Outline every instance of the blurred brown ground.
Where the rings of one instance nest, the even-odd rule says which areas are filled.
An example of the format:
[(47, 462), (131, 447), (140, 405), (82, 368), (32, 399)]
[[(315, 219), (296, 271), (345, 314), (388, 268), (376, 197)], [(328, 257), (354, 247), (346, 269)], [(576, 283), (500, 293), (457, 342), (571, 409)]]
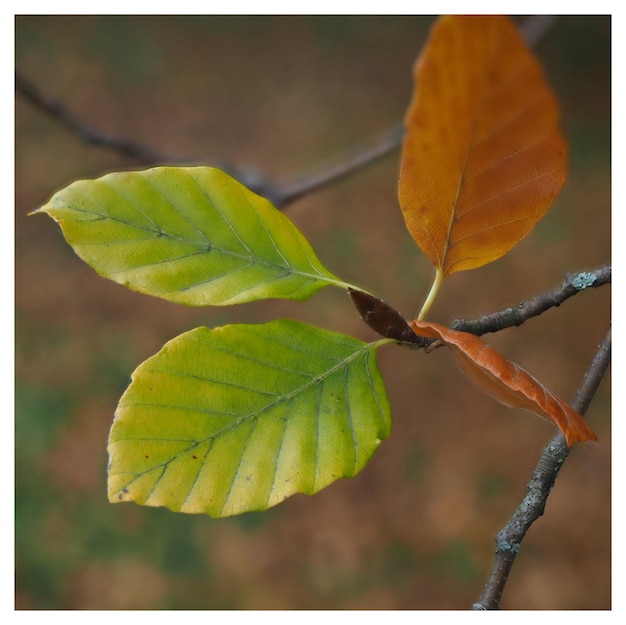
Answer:
[[(493, 538), (519, 502), (532, 468), (554, 429), (539, 419), (503, 408), (468, 385), (446, 357), (387, 347), (379, 354), (393, 409), (395, 429), (360, 476), (339, 482), (314, 497), (296, 496), (268, 512), (222, 520), (174, 514), (166, 510), (106, 503), (106, 438), (116, 404), (135, 366), (175, 335), (197, 326), (290, 317), (367, 339), (373, 338), (340, 290), (326, 289), (307, 302), (268, 302), (221, 309), (188, 309), (134, 293), (100, 278), (73, 254), (50, 219), (26, 215), (75, 179), (138, 166), (131, 159), (88, 145), (16, 95), (16, 607), (23, 609), (467, 609), (480, 593), (494, 548)], [(26, 17), (16, 18), (16, 68), (94, 128), (202, 162), (233, 162), (277, 179), (288, 178), (367, 139), (401, 120), (412, 90), (411, 67), (433, 18), (416, 17)], [(449, 278), (430, 317), (445, 323), (503, 309), (560, 283), (567, 272), (590, 269), (610, 260), (610, 17), (562, 17), (536, 49), (562, 105), (564, 128), (571, 147), (570, 181), (552, 210), (531, 235), (503, 259), (487, 267)], [(610, 472), (610, 381), (607, 375), (587, 415), (601, 443), (573, 450), (548, 502), (546, 513), (528, 533), (503, 598), (503, 609), (607, 609), (611, 607)], [(433, 271), (404, 228), (396, 198), (398, 152), (288, 207), (287, 211), (332, 271), (379, 294), (408, 316), (413, 315), (429, 287)], [(488, 338), (562, 397), (570, 400), (610, 321), (610, 287), (584, 293), (521, 327)]]

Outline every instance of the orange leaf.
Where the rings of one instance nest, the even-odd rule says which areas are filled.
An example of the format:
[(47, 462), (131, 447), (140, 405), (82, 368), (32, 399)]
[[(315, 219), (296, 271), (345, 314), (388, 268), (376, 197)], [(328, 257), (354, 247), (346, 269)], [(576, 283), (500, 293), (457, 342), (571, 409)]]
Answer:
[(441, 279), (457, 271), (475, 268), (500, 258), (528, 234), (545, 214), (564, 183), (566, 175), (566, 146), (558, 128), (559, 106), (544, 78), (540, 64), (520, 37), (513, 23), (504, 16), (445, 16), (437, 21), (414, 70), (416, 87), (405, 121), (407, 129), (403, 147), (399, 184), (399, 199), (408, 230), (422, 250), (434, 264)]
[(575, 411), (565, 402), (549, 391), (533, 377), (520, 367), (507, 359), (494, 349), (472, 334), (452, 330), (439, 324), (420, 321), (412, 321), (408, 323), (417, 335), (439, 340), (450, 348), (459, 366), (471, 380), (491, 396), (510, 407), (526, 409), (555, 423), (565, 435), (568, 447), (572, 447), (576, 442), (597, 441), (597, 437), (580, 414)]

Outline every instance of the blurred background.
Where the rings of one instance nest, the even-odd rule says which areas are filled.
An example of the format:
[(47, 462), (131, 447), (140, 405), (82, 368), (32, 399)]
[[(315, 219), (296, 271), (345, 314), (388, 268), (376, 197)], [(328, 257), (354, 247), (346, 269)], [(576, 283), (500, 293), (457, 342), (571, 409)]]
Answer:
[[(186, 308), (132, 292), (103, 279), (75, 256), (50, 218), (27, 215), (72, 181), (145, 165), (115, 151), (90, 145), (16, 92), (15, 110), (16, 346), (16, 607), (22, 609), (468, 609), (481, 593), (495, 546), (493, 537), (518, 505), (535, 463), (555, 429), (543, 420), (502, 407), (470, 386), (441, 349), (428, 356), (390, 345), (378, 357), (393, 408), (394, 430), (359, 477), (338, 482), (313, 497), (295, 496), (269, 511), (220, 520), (128, 504), (110, 505), (106, 497), (107, 435), (117, 403), (135, 367), (173, 337), (192, 328), (289, 317), (368, 340), (375, 339), (340, 289), (326, 289), (305, 302), (271, 301), (225, 308)], [(401, 122), (412, 91), (411, 69), (434, 17), (17, 16), (16, 23), (16, 69), (94, 130), (134, 141), (192, 162), (229, 163), (276, 181), (286, 181)], [(570, 176), (562, 195), (532, 234), (503, 259), (484, 268), (451, 276), (444, 286), (429, 318), (444, 323), (498, 311), (560, 284), (566, 274), (610, 262), (610, 17), (561, 17), (536, 48), (562, 107), (564, 131), (570, 144)], [(601, 443), (574, 449), (553, 490), (544, 515), (527, 534), (501, 604), (507, 609), (607, 609), (611, 608), (610, 383), (608, 374), (586, 415)], [(285, 212), (299, 226), (330, 271), (383, 297), (408, 317), (414, 316), (429, 288), (434, 270), (406, 232), (396, 197), (399, 150), (377, 162), (286, 207)], [(557, 394), (570, 401), (610, 323), (610, 287), (589, 290), (519, 328), (488, 336), (488, 341), (531, 372)]]

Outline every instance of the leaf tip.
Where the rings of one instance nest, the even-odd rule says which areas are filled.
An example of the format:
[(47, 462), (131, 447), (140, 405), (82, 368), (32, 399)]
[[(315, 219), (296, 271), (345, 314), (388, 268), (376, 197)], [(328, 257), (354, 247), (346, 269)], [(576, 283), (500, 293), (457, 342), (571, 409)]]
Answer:
[(46, 208), (46, 206), (42, 206), (35, 209), (27, 213), (27, 216), (31, 216), (36, 215), (42, 213), (47, 213)]

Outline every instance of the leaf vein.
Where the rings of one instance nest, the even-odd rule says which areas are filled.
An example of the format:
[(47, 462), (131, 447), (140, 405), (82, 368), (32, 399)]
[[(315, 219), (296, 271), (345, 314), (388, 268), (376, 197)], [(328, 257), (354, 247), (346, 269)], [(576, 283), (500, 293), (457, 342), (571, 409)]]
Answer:
[(143, 180), (165, 198), (169, 204), (180, 217), (198, 233), (208, 246), (210, 249), (211, 243), (204, 233), (190, 216), (183, 208), (179, 206), (177, 202), (151, 177), (144, 176)]
[[(516, 185), (515, 186), (507, 187), (506, 191), (499, 192), (470, 207), (464, 209), (462, 214), (459, 215), (457, 219), (460, 221), (473, 211), (496, 199), (504, 198), (514, 192), (547, 176), (560, 172), (560, 168), (556, 168), (543, 172)], [(517, 220), (510, 220), (512, 221), (518, 221)]]
[(240, 234), (230, 221), (223, 209), (220, 208), (213, 198), (212, 194), (208, 190), (189, 170), (186, 170), (187, 175), (192, 179), (211, 205), (219, 215), (244, 248), (248, 251), (250, 257), (254, 259), (255, 254), (243, 239)]
[[(123, 202), (135, 209), (135, 211), (145, 218), (149, 222), (150, 222), (157, 231), (160, 230), (157, 224), (146, 211), (141, 208), (141, 205), (136, 203), (132, 197), (122, 192), (119, 187), (109, 182), (106, 177), (100, 179), (101, 184), (109, 189), (109, 191), (121, 198)], [(81, 195), (85, 198), (84, 194)]]
[(264, 219), (262, 219), (258, 212), (257, 208), (244, 193), (243, 188), (238, 187), (239, 194), (248, 207), (251, 213), (255, 216), (257, 221), (261, 226), (266, 236), (281, 259), (285, 266), (291, 265), (285, 256), (276, 241), (268, 229)]
[(243, 463), (246, 450), (250, 442), (252, 435), (258, 424), (258, 419), (254, 419), (248, 432), (242, 449), (238, 456), (237, 466), (233, 472), (230, 484), (220, 511), (221, 514), (229, 501), (233, 489), (238, 477), (241, 467)]
[(276, 481), (278, 478), (278, 469), (280, 462), (280, 458), (283, 448), (285, 437), (285, 433), (290, 419), (290, 415), (293, 408), (293, 398), (288, 401), (285, 411), (285, 416), (282, 418), (283, 422), (282, 433), (279, 441), (279, 445), (276, 451), (276, 458), (273, 464), (274, 472), (271, 485), (268, 492), (266, 500), (266, 504), (269, 505), (270, 500), (276, 488)]
[(473, 180), (486, 173), (492, 171), (497, 167), (501, 166), (511, 159), (517, 157), (526, 151), (537, 146), (546, 140), (551, 138), (551, 134), (546, 134), (533, 141), (520, 146), (515, 150), (491, 163), (481, 170), (476, 172), (470, 177), (464, 179), (464, 184), (466, 185)]
[(344, 372), (343, 386), (344, 384), (344, 395), (346, 399), (346, 415), (352, 438), (352, 442), (354, 450), (354, 464), (351, 475), (357, 474), (356, 473), (359, 461), (359, 447), (353, 417), (353, 412), (350, 399), (348, 379), (349, 374), (347, 366)]

